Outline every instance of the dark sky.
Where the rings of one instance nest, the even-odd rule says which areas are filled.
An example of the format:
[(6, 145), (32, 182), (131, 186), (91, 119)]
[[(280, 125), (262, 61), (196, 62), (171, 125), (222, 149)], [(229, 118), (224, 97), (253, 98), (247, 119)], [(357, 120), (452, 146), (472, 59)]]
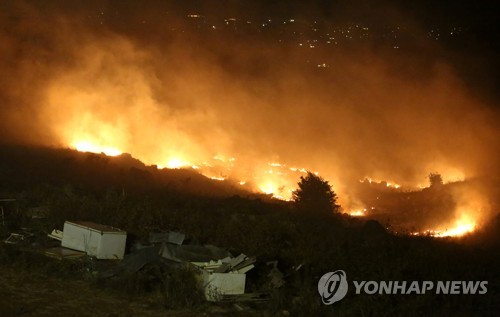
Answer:
[(262, 18), (293, 18), (318, 19), (341, 23), (350, 22), (368, 24), (372, 26), (384, 26), (388, 24), (411, 23), (427, 28), (434, 27), (460, 26), (468, 28), (475, 38), (481, 41), (483, 46), (495, 46), (498, 50), (498, 23), (500, 16), (493, 0), (463, 1), (442, 0), (438, 1), (428, 0), (411, 1), (401, 0), (315, 0), (311, 1), (297, 0), (275, 0), (271, 1), (261, 0), (148, 0), (144, 1), (132, 0), (101, 0), (79, 1), (57, 0), (50, 1), (40, 0), (31, 0), (26, 3), (35, 4), (42, 10), (69, 13), (78, 13), (91, 14), (101, 10), (115, 15), (126, 23), (128, 18), (139, 12), (147, 12), (159, 14), (167, 11), (176, 14), (198, 13), (215, 18), (226, 18), (232, 16), (257, 19)]
[(65, 8), (78, 11), (87, 8), (96, 7), (137, 10), (147, 8), (166, 8), (174, 6), (183, 10), (198, 10), (213, 14), (243, 14), (268, 16), (306, 15), (317, 16), (325, 18), (371, 19), (375, 13), (379, 13), (384, 10), (395, 9), (407, 15), (413, 16), (423, 22), (435, 24), (444, 23), (457, 23), (472, 24), (480, 26), (491, 26), (497, 23), (499, 10), (495, 10), (495, 1), (491, 0), (465, 1), (442, 0), (438, 1), (428, 0), (411, 1), (403, 0), (315, 0), (311, 1), (297, 0), (275, 0), (271, 1), (263, 0), (147, 0), (143, 1), (133, 0), (92, 0), (88, 1), (58, 0), (47, 1), (39, 0), (33, 0), (28, 3), (38, 3), (40, 7), (44, 7), (50, 10), (56, 8)]
[[(500, 16), (493, 0), (464, 1), (456, 0), (420, 0), (416, 1), (398, 0), (314, 0), (310, 1), (298, 0), (160, 0), (93, 0), (85, 1), (63, 0), (28, 0), (20, 2), (0, 2), (0, 11), (9, 12), (9, 6), (21, 3), (33, 5), (40, 11), (47, 13), (47, 24), (54, 15), (74, 16), (78, 18), (96, 16), (103, 12), (108, 23), (107, 27), (111, 27), (114, 31), (138, 33), (145, 32), (159, 32), (167, 13), (171, 16), (185, 17), (186, 14), (199, 13), (215, 19), (223, 19), (232, 16), (256, 19), (275, 18), (290, 18), (317, 19), (334, 23), (361, 23), (371, 27), (405, 25), (411, 30), (416, 28), (426, 30), (437, 27), (448, 27), (459, 26), (467, 31), (460, 40), (452, 43), (442, 42), (443, 46), (451, 51), (473, 56), (477, 60), (484, 60), (491, 72), (498, 67), (498, 55), (500, 51), (499, 26)], [(149, 29), (137, 24), (137, 21), (149, 19), (153, 23), (149, 25)], [(155, 20), (160, 22), (155, 26)]]
[[(500, 67), (499, 62), (500, 42), (498, 28), (499, 15), (492, 0), (467, 1), (447, 0), (436, 1), (430, 0), (409, 1), (403, 0), (317, 0), (310, 1), (296, 0), (172, 0), (151, 0), (141, 1), (135, 0), (79, 1), (57, 0), (52, 1), (32, 0), (27, 2), (50, 14), (57, 12), (81, 17), (98, 15), (103, 12), (110, 28), (121, 33), (135, 34), (142, 38), (161, 31), (167, 15), (185, 18), (186, 14), (201, 14), (213, 19), (224, 19), (229, 17), (246, 18), (254, 20), (272, 18), (289, 18), (326, 21), (333, 24), (358, 23), (372, 27), (392, 27), (400, 25), (410, 30), (421, 30), (425, 32), (433, 28), (447, 28), (458, 26), (466, 30), (459, 39), (449, 43), (444, 40), (440, 43), (447, 51), (446, 59), (455, 64), (466, 78), (470, 78), (481, 89), (485, 88), (489, 93), (498, 96), (495, 88), (500, 79), (496, 70)], [(144, 20), (151, 23), (148, 25), (140, 25), (136, 22)], [(472, 66), (469, 61), (474, 61)]]
[(487, 26), (496, 23), (498, 19), (498, 12), (495, 8), (495, 2), (491, 0), (467, 1), (439, 0), (441, 1), (425, 0), (414, 1), (400, 0), (319, 0), (314, 1), (294, 0), (257, 1), (237, 0), (204, 1), (199, 0), (177, 0), (173, 1), (159, 1), (158, 3), (172, 2), (186, 9), (201, 8), (223, 12), (236, 12), (240, 13), (251, 12), (257, 12), (264, 15), (315, 15), (326, 18), (340, 19), (344, 18), (357, 19), (372, 19), (374, 13), (379, 13), (384, 10), (394, 9), (399, 10), (420, 20), (425, 23), (437, 24), (442, 23), (461, 23)]

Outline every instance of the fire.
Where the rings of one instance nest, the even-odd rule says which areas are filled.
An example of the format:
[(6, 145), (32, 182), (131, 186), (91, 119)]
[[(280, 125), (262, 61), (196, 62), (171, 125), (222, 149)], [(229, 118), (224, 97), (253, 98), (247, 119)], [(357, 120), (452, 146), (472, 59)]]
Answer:
[(446, 237), (459, 237), (473, 232), (476, 228), (476, 222), (468, 217), (463, 217), (465, 218), (460, 219), (455, 222), (454, 227), (443, 229), (437, 229), (435, 230), (429, 229), (422, 232), (417, 232), (411, 234), (413, 235), (426, 235), (435, 237), (439, 238)]
[(292, 195), (293, 191), (290, 186), (281, 185), (276, 181), (271, 180), (267, 180), (263, 182), (258, 186), (259, 190), (264, 193), (270, 195), (274, 198), (282, 200), (290, 201), (292, 199)]
[[(206, 176), (219, 181), (240, 181), (244, 189), (260, 191), (279, 199), (290, 200), (299, 180), (307, 171), (320, 171), (325, 180), (330, 180), (340, 200), (348, 196), (353, 177), (368, 175), (375, 177), (361, 181), (374, 182), (372, 188), (382, 191), (399, 192), (418, 179), (415, 171), (439, 171), (445, 182), (463, 179), (468, 169), (461, 170), (460, 155), (471, 156), (459, 146), (466, 140), (483, 139), (476, 135), (458, 138), (445, 149), (454, 149), (448, 157), (440, 146), (447, 139), (439, 125), (419, 118), (420, 114), (427, 116), (418, 97), (423, 93), (413, 85), (394, 94), (392, 89), (378, 95), (380, 100), (367, 100), (358, 94), (359, 87), (369, 87), (372, 91), (385, 87), (372, 70), (378, 74), (378, 66), (368, 71), (368, 76), (360, 76), (360, 83), (341, 89), (331, 95), (319, 85), (307, 97), (311, 107), (305, 107), (301, 89), (292, 94), (273, 94), (283, 87), (302, 88), (302, 80), (289, 80), (284, 76), (279, 76), (278, 85), (265, 89), (265, 94), (257, 94), (265, 85), (258, 81), (233, 80), (232, 73), (213, 66), (212, 57), (193, 64), (191, 58), (182, 59), (176, 49), (170, 56), (167, 51), (145, 48), (124, 36), (108, 36), (102, 39), (91, 37), (88, 42), (80, 43), (70, 59), (75, 61), (49, 75), (40, 90), (40, 119), (44, 119), (50, 138), (49, 143), (112, 156), (129, 153), (146, 164), (173, 169), (191, 168)], [(445, 89), (437, 92), (436, 103), (428, 103), (434, 119), (448, 128), (457, 120), (448, 116), (448, 112), (434, 105), (447, 104), (450, 89), (433, 78), (428, 89)], [(475, 222), (463, 222), (434, 234), (439, 235), (455, 235), (475, 229)], [(355, 205), (350, 214), (357, 217), (374, 214)], [(387, 132), (403, 134), (393, 146), (388, 146)], [(382, 104), (402, 101), (398, 111), (386, 110)], [(363, 67), (348, 67), (345, 71), (355, 78)], [(399, 83), (386, 76), (386, 67), (381, 68), (382, 79), (392, 83)], [(376, 115), (375, 119), (366, 117), (366, 103)], [(365, 137), (349, 139), (351, 128), (359, 132), (351, 135)], [(425, 131), (425, 136), (415, 132), (415, 128)], [(402, 149), (397, 148), (401, 140), (406, 140)], [(329, 125), (332, 117), (339, 124)], [(467, 151), (477, 146), (466, 146)], [(463, 127), (461, 120), (456, 126)], [(350, 98), (353, 91), (356, 98)]]
[[(67, 144), (79, 151), (87, 151), (114, 156), (124, 153), (129, 153), (146, 164), (172, 169), (192, 168), (207, 177), (220, 181), (224, 181), (230, 178), (236, 181), (244, 181), (247, 188), (271, 195), (276, 199), (290, 200), (301, 176), (313, 167), (316, 175), (318, 166), (304, 167), (298, 162), (284, 162), (274, 155), (247, 160), (247, 155), (241, 161), (232, 148), (230, 140), (224, 138), (225, 132), (217, 128), (217, 122), (211, 122), (212, 131), (209, 136), (204, 128), (209, 112), (204, 115), (197, 116), (188, 111), (184, 112), (180, 111), (173, 116), (166, 107), (157, 103), (151, 87), (144, 78), (144, 74), (133, 69), (125, 68), (127, 76), (123, 76), (121, 68), (115, 67), (105, 85), (95, 86), (85, 79), (88, 74), (100, 74), (101, 68), (100, 59), (108, 55), (98, 55), (95, 59), (86, 60), (85, 72), (78, 71), (67, 73), (53, 82), (47, 90), (47, 106), (46, 113), (52, 120), (52, 124), (55, 134), (60, 136), (60, 143)], [(128, 94), (124, 93), (123, 87), (134, 87), (134, 89), (124, 89)], [(134, 52), (130, 52), (133, 58), (137, 57)], [(67, 109), (64, 105), (73, 105)]]
[[(306, 168), (290, 167), (283, 163), (271, 162), (261, 166), (260, 173), (258, 167), (254, 170), (252, 174), (245, 175), (241, 175), (240, 179), (246, 179), (237, 182), (241, 185), (255, 184), (256, 188), (261, 192), (272, 196), (273, 198), (290, 201), (292, 198), (293, 190), (296, 186), (297, 179), (302, 173), (306, 172)], [(202, 161), (195, 163), (190, 162), (182, 157), (184, 155), (171, 155), (176, 153), (170, 153), (170, 158), (165, 160), (165, 165), (158, 167), (173, 169), (188, 168), (192, 168), (209, 178), (218, 181), (226, 181), (229, 176), (213, 176), (216, 175), (230, 175), (236, 167), (235, 165), (236, 157), (219, 155), (212, 156), (212, 160)], [(410, 233), (411, 235), (420, 236), (430, 236), (438, 238), (463, 236), (476, 230), (476, 220), (472, 217), (475, 213), (470, 210), (476, 210), (478, 206), (472, 205), (471, 201), (467, 201), (458, 211), (459, 218), (455, 222), (450, 225), (444, 225), (438, 226), (434, 229), (429, 229), (419, 232)], [(99, 142), (83, 141), (72, 142), (72, 147), (79, 151), (85, 152), (102, 153), (109, 156), (114, 156), (121, 155), (123, 152), (118, 149)], [(389, 188), (399, 189), (400, 185), (394, 182), (380, 181), (367, 177), (359, 182), (366, 182), (378, 184), (384, 184)], [(357, 208), (345, 212), (352, 217), (365, 217), (369, 214), (367, 208)]]
[(440, 237), (447, 237), (462, 236), (466, 234), (470, 233), (474, 231), (476, 226), (474, 222), (470, 222), (472, 223), (458, 223), (456, 227), (450, 229), (443, 232), (438, 232), (433, 236)]
[(108, 156), (117, 156), (122, 154), (122, 152), (121, 151), (117, 149), (112, 147), (95, 144), (91, 142), (87, 141), (78, 141), (73, 143), (72, 147), (81, 152), (102, 153), (103, 153)]
[[(293, 188), (295, 188), (297, 175), (288, 175), (288, 173), (293, 174), (299, 174), (304, 172), (306, 168), (289, 168), (284, 164), (273, 162), (265, 164), (272, 169), (265, 169), (260, 173), (255, 173), (252, 175), (241, 175), (243, 179), (249, 179), (239, 181), (239, 185), (253, 184), (257, 184), (257, 189), (261, 192), (270, 195), (275, 198), (283, 200), (291, 200)], [(163, 160), (165, 163), (161, 164), (157, 164), (158, 168), (178, 169), (187, 168), (195, 169), (203, 175), (213, 180), (220, 181), (226, 181), (229, 176), (214, 176), (217, 175), (229, 175), (235, 167), (236, 158), (231, 156), (217, 155), (212, 156), (211, 160), (194, 163), (183, 158), (183, 155), (175, 155), (175, 153), (169, 153), (170, 158)], [(71, 147), (79, 151), (84, 152), (103, 153), (109, 156), (113, 156), (122, 155), (122, 151), (110, 146), (105, 146), (98, 142), (86, 141), (71, 142)], [(156, 162), (145, 162), (154, 164)]]
[[(177, 169), (190, 166), (193, 164), (179, 158), (170, 158), (164, 166), (170, 169)], [(196, 165), (191, 166), (194, 167), (192, 168), (196, 169), (199, 167)]]
[(456, 218), (454, 222), (447, 226), (441, 226), (434, 230), (427, 230), (422, 234), (430, 235), (436, 237), (460, 237), (472, 233), (478, 228), (478, 224), (483, 220), (481, 215), (483, 214), (484, 208), (487, 208), (487, 202), (483, 200), (481, 194), (478, 192), (473, 190), (467, 192), (467, 197), (466, 199), (463, 192), (458, 192), (457, 208), (455, 212)]
[(271, 182), (267, 182), (259, 186), (259, 188), (263, 193), (268, 194), (272, 194), (276, 193), (277, 189), (277, 185)]
[(354, 217), (364, 217), (366, 214), (366, 209), (362, 209), (364, 210), (355, 210), (346, 212), (351, 216)]
[(388, 187), (392, 187), (397, 189), (401, 187), (399, 184), (398, 184), (387, 182), (386, 185)]
[(224, 181), (227, 179), (224, 177), (211, 176), (210, 178), (209, 176), (210, 179), (218, 181)]
[[(287, 164), (274, 161), (275, 162), (270, 162), (263, 166), (261, 172), (258, 171), (252, 175), (251, 175), (253, 183), (257, 184), (257, 189), (266, 194), (270, 195), (274, 198), (288, 201), (292, 200), (292, 195), (300, 175), (307, 172), (306, 168), (290, 167)], [(320, 173), (316, 172), (314, 173), (317, 175)]]
[(374, 179), (370, 177), (366, 177), (363, 179), (358, 181), (361, 183), (367, 182), (370, 184), (374, 183), (377, 184), (381, 184), (385, 183), (385, 186), (389, 188), (399, 189), (402, 186), (396, 182), (390, 181), (374, 180)]

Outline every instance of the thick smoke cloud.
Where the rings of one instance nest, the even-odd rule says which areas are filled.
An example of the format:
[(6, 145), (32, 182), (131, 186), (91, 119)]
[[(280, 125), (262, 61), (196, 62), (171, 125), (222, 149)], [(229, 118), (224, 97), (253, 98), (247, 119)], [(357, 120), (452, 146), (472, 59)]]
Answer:
[[(213, 176), (253, 181), (258, 185), (270, 182), (289, 188), (294, 186), (300, 174), (289, 171), (286, 176), (268, 173), (270, 161), (317, 171), (331, 182), (348, 205), (348, 186), (367, 176), (411, 186), (425, 183), (427, 174), (432, 171), (440, 172), (449, 181), (470, 177), (498, 175), (497, 164), (498, 143), (497, 110), (475, 95), (456, 74), (456, 70), (440, 57), (443, 49), (436, 45), (424, 44), (418, 36), (424, 33), (415, 26), (415, 51), (398, 53), (374, 45), (356, 45), (331, 51), (318, 51), (312, 59), (291, 46), (278, 45), (271, 34), (257, 38), (239, 37), (237, 33), (198, 31), (186, 22), (183, 14), (190, 11), (184, 6), (150, 7), (134, 3), (113, 10), (114, 2), (90, 4), (74, 9), (73, 3), (48, 6), (35, 2), (2, 3), (0, 19), (0, 66), (2, 70), (0, 81), (1, 141), (68, 147), (87, 140), (128, 152), (149, 164), (167, 165), (173, 160), (198, 164), (212, 160), (215, 155), (225, 162), (222, 168), (212, 171)], [(330, 68), (324, 70), (312, 66), (327, 59)], [(393, 10), (390, 14), (402, 18)]]

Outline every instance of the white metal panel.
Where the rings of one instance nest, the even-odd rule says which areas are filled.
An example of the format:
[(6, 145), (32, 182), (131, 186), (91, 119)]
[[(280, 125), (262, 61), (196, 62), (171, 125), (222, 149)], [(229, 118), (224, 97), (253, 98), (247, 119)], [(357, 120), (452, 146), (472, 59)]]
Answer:
[(85, 251), (88, 255), (97, 257), (99, 259), (122, 259), (124, 255), (126, 239), (126, 232), (112, 227), (112, 230), (104, 231), (98, 230), (107, 226), (104, 226), (87, 222), (75, 223), (66, 221), (64, 225), (64, 231), (61, 245), (64, 247), (80, 251)]
[(101, 242), (99, 246), (97, 258), (102, 259), (123, 259), (125, 251), (126, 239), (126, 233), (121, 234), (115, 233), (104, 233), (101, 238)]
[(246, 275), (237, 273), (210, 273), (204, 270), (203, 275), (203, 279), (205, 295), (206, 299), (210, 301), (217, 301), (221, 295), (233, 295), (244, 294), (245, 289)]

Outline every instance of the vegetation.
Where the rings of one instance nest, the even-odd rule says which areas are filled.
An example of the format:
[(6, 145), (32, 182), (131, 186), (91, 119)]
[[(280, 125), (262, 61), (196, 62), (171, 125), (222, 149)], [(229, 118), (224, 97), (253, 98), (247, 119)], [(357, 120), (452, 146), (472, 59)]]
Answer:
[[(47, 170), (37, 170), (38, 163), (44, 159), (35, 155), (23, 161), (23, 169), (17, 169), (19, 159), (11, 160), (7, 152), (0, 159), (0, 197), (17, 198), (16, 207), (5, 207), (6, 224), (0, 232), (3, 238), (13, 231), (25, 228), (35, 233), (40, 248), (46, 244), (46, 234), (55, 228), (61, 229), (65, 220), (87, 220), (119, 227), (128, 232), (128, 246), (143, 241), (151, 230), (177, 230), (187, 234), (187, 243), (213, 244), (223, 247), (236, 254), (240, 252), (258, 257), (257, 267), (248, 273), (247, 292), (267, 290), (272, 294), (270, 302), (250, 305), (262, 315), (275, 316), (279, 311), (294, 316), (493, 316), (498, 310), (499, 284), (498, 268), (500, 264), (498, 257), (500, 220), (493, 221), (487, 232), (463, 241), (391, 235), (373, 221), (368, 222), (332, 212), (337, 209), (335, 195), (326, 181), (310, 173), (301, 180), (296, 197), (321, 196), (321, 205), (300, 203), (298, 209), (296, 203), (269, 201), (256, 197), (228, 196), (209, 196), (180, 190), (164, 181), (158, 182), (156, 172), (140, 169), (131, 173), (132, 167), (118, 167), (111, 159), (106, 162), (82, 159), (87, 154), (71, 153), (72, 161), (65, 161), (66, 154), (48, 155), (51, 161), (62, 162), (58, 172), (45, 177), (32, 176), (45, 174)], [(94, 280), (89, 273), (95, 263), (77, 263), (67, 265), (30, 252), (32, 242), (26, 241), (26, 251), (2, 244), (0, 248), (0, 266), (17, 268), (60, 276), (64, 279), (79, 277), (84, 280), (91, 279), (100, 290), (114, 290), (134, 296), (150, 296), (166, 309), (180, 307), (201, 309), (199, 299), (192, 291), (194, 282), (188, 269), (161, 271), (154, 267), (146, 267), (138, 273), (116, 279)], [(355, 295), (351, 290), (345, 299), (331, 306), (323, 306), (317, 292), (317, 282), (325, 272), (344, 269), (349, 280), (489, 280), (488, 293), (480, 296), (407, 295), (378, 296), (374, 295)], [(286, 274), (285, 285), (277, 289), (269, 288), (265, 262), (278, 259), (278, 267)], [(64, 164), (78, 168), (82, 177), (77, 177)], [(31, 218), (34, 211), (43, 213), (46, 218)], [(317, 217), (318, 210), (326, 213), (328, 205), (329, 217)], [(300, 202), (312, 202), (307, 199)]]
[(428, 179), (429, 177), (430, 187), (434, 188), (443, 185), (443, 180), (441, 174), (434, 172), (433, 172), (429, 174)]
[(339, 212), (340, 206), (336, 204), (337, 198), (336, 194), (334, 193), (330, 184), (321, 177), (309, 171), (305, 177), (301, 176), (298, 185), (298, 189), (293, 192), (293, 201), (297, 210), (300, 212), (311, 212), (318, 215), (329, 215), (333, 212)]

